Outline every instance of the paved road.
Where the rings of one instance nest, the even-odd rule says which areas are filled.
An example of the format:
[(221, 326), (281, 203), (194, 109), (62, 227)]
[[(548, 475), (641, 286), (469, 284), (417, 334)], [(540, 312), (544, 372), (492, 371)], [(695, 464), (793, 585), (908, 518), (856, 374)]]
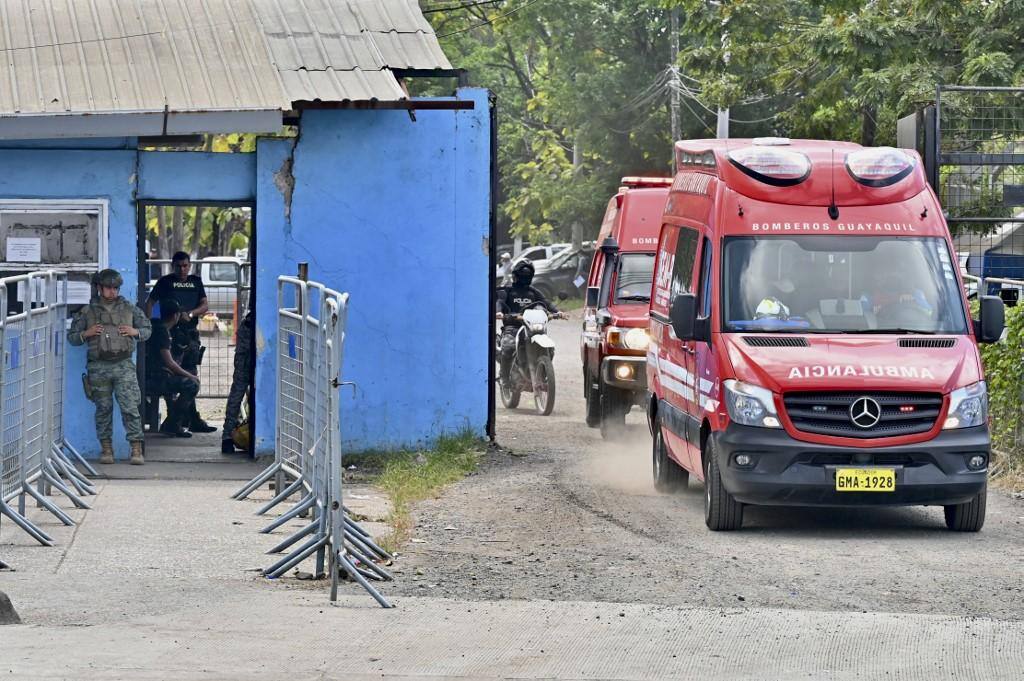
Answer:
[(471, 598), (541, 598), (620, 601), (685, 606), (760, 607), (845, 612), (879, 612), (982, 616), (1016, 620), (1024, 618), (1024, 503), (1000, 491), (990, 491), (987, 525), (979, 535), (955, 534), (945, 530), (941, 508), (848, 509), (750, 508), (740, 533), (710, 533), (702, 521), (702, 485), (692, 482), (689, 492), (668, 496), (655, 493), (650, 481), (650, 439), (640, 414), (630, 414), (631, 438), (626, 445), (603, 444), (597, 431), (585, 428), (578, 347), (579, 320), (552, 323), (556, 344), (557, 406), (551, 417), (538, 417), (524, 407), (510, 412), (499, 407), (499, 443), (524, 457), (494, 452), (481, 472), (422, 509), (416, 537), (425, 543), (412, 544), (402, 588), (408, 593), (432, 593)]

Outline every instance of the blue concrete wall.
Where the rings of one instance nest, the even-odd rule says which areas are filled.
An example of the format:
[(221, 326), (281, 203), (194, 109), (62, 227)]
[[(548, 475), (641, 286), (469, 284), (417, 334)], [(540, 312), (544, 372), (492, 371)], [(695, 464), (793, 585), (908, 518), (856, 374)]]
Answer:
[(220, 201), (249, 201), (255, 197), (256, 164), (255, 154), (187, 152), (140, 152), (139, 157), (139, 169), (137, 199), (148, 199), (199, 201), (205, 200)]
[[(126, 281), (121, 293), (130, 300), (135, 300), (137, 285), (137, 251), (136, 220), (133, 196), (136, 171), (136, 153), (132, 150), (114, 151), (0, 150), (0, 199), (107, 199), (109, 203), (108, 228), (110, 266), (120, 271)], [(65, 432), (70, 442), (86, 455), (98, 456), (99, 446), (95, 436), (93, 405), (82, 394), (79, 377), (85, 369), (85, 349), (68, 347), (68, 357)], [(120, 419), (115, 416), (115, 444), (120, 455), (126, 455), (127, 445)]]
[[(346, 449), (392, 448), (431, 442), (442, 434), (468, 428), (482, 436), (487, 418), (488, 256), (484, 247), (489, 230), (489, 116), (486, 90), (464, 89), (459, 97), (475, 101), (474, 111), (417, 111), (415, 123), (405, 111), (304, 111), (299, 140), (261, 140), (257, 150), (258, 337), (257, 396), (257, 449), (272, 452), (275, 384), (272, 353), (276, 340), (274, 293), (278, 273), (294, 274), (298, 262), (309, 262), (311, 278), (351, 294), (343, 378), (358, 383), (357, 391), (342, 390), (342, 428)], [(291, 158), (294, 183), (289, 215), (282, 189), (288, 187), (286, 162)]]

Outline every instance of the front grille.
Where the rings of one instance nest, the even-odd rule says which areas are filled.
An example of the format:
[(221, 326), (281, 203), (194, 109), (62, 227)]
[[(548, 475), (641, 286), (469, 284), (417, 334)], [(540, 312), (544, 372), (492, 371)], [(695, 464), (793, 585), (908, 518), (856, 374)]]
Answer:
[[(934, 426), (942, 407), (942, 395), (934, 393), (859, 392), (794, 392), (785, 394), (783, 402), (787, 413), (795, 428), (804, 433), (868, 439), (909, 435), (927, 432)], [(866, 428), (856, 425), (851, 417), (851, 405), (862, 398), (868, 398), (875, 401), (881, 409), (877, 424)]]
[(807, 347), (808, 345), (806, 338), (799, 336), (785, 336), (781, 337), (767, 336), (744, 336), (743, 338), (746, 344), (753, 347)]
[(908, 348), (949, 348), (954, 347), (956, 343), (956, 339), (952, 338), (901, 338), (898, 343), (899, 347)]

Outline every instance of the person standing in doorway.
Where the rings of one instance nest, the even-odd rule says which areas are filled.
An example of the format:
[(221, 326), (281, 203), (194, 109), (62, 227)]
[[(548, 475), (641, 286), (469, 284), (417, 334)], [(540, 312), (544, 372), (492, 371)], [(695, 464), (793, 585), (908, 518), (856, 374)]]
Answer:
[(235, 349), (233, 375), (232, 382), (227, 403), (225, 420), (222, 431), (222, 454), (234, 453), (236, 445), (233, 436), (233, 432), (239, 424), (241, 404), (251, 384), (251, 370), (253, 323), (253, 314), (251, 309), (243, 318), (237, 331), (237, 344)]
[[(198, 367), (201, 363), (204, 351), (198, 330), (199, 319), (208, 311), (208, 301), (204, 285), (200, 276), (191, 274), (191, 260), (187, 253), (180, 251), (172, 256), (172, 272), (158, 280), (150, 294), (146, 304), (147, 315), (152, 317), (154, 305), (165, 299), (175, 299), (180, 307), (180, 320), (174, 328), (171, 338), (172, 344), (172, 355), (181, 356), (180, 367), (191, 375), (198, 375)], [(193, 402), (192, 413), (187, 423), (181, 425), (196, 433), (213, 433), (217, 428), (207, 424), (200, 416)]]
[(151, 326), (148, 317), (137, 307), (118, 294), (124, 279), (115, 269), (104, 269), (93, 278), (97, 295), (76, 314), (67, 335), (68, 342), (74, 346), (88, 345), (87, 372), (82, 378), (86, 396), (96, 404), (95, 418), (97, 435), (101, 446), (101, 464), (112, 464), (114, 460), (112, 442), (113, 420), (113, 402), (116, 397), (131, 450), (131, 464), (140, 465), (144, 463), (142, 444), (144, 435), (140, 411), (141, 395), (133, 357), (137, 342), (145, 341), (151, 336)]
[(146, 386), (148, 395), (168, 397), (168, 416), (160, 428), (161, 432), (170, 436), (187, 438), (192, 435), (184, 425), (191, 420), (200, 383), (198, 376), (185, 370), (172, 355), (172, 336), (174, 328), (180, 323), (181, 313), (179, 304), (172, 297), (160, 300), (160, 319), (154, 320), (152, 335), (146, 345)]

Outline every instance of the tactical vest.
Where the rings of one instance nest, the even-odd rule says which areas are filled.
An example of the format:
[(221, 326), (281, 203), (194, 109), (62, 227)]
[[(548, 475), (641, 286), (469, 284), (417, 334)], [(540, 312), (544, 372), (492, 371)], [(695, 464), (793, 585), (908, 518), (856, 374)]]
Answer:
[(109, 309), (96, 301), (87, 306), (84, 311), (88, 329), (97, 324), (104, 326), (101, 334), (88, 339), (88, 358), (104, 361), (118, 361), (131, 358), (135, 345), (134, 337), (120, 335), (117, 328), (122, 325), (133, 326), (133, 306), (123, 298), (118, 298)]

